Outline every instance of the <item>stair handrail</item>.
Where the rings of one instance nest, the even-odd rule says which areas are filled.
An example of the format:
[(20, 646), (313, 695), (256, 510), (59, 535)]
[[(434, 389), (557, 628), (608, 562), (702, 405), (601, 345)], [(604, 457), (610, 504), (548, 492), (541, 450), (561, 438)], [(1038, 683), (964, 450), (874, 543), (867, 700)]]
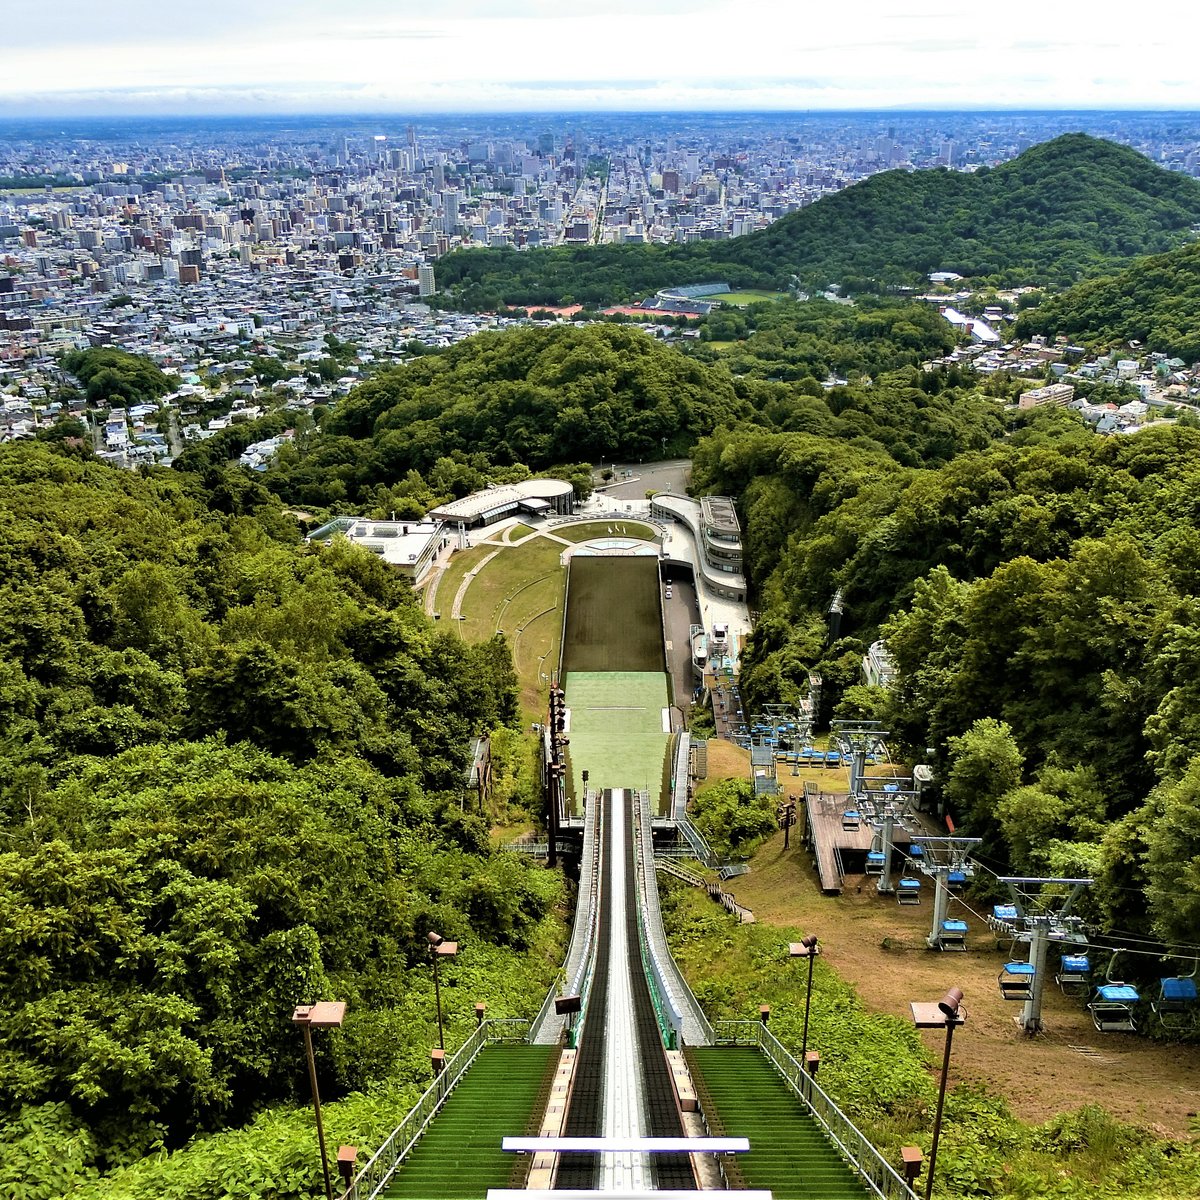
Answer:
[[(639, 910), (639, 930), (644, 931), (644, 944), (651, 968), (647, 976), (652, 978), (681, 1042), (692, 1044), (710, 1044), (713, 1038), (712, 1027), (671, 953), (662, 920), (654, 857), (648, 793), (637, 793), (638, 814), (637, 835), (638, 840), (636, 897)], [(686, 1034), (685, 1025), (691, 1029), (690, 1041)]]
[(559, 977), (548, 991), (540, 1010), (533, 1020), (530, 1037), (531, 1042), (543, 1044), (548, 1041), (557, 1041), (561, 1035), (562, 1018), (556, 1014), (554, 1002), (558, 995), (578, 995), (585, 1001), (594, 971), (595, 946), (598, 932), (600, 875), (601, 861), (598, 824), (601, 805), (594, 792), (585, 797), (583, 854), (580, 865), (579, 884), (572, 935)]
[(459, 1049), (446, 1061), (442, 1073), (436, 1077), (413, 1107), (354, 1178), (343, 1196), (343, 1200), (375, 1200), (388, 1185), (400, 1164), (423, 1134), (459, 1080), (485, 1046), (497, 1042), (526, 1041), (530, 1023), (523, 1019), (485, 1019), (471, 1034)]
[(682, 832), (686, 840), (693, 850), (697, 859), (709, 868), (719, 866), (720, 860), (710, 847), (702, 834), (685, 813), (677, 816), (676, 821), (677, 829)]
[(779, 1041), (762, 1021), (744, 1020), (720, 1020), (715, 1023), (716, 1044), (756, 1044), (772, 1062), (790, 1088), (835, 1145), (862, 1181), (879, 1200), (918, 1200), (916, 1194), (873, 1144), (841, 1110), (828, 1094)]
[(679, 866), (671, 859), (660, 857), (656, 851), (654, 862), (655, 868), (696, 887), (704, 887), (706, 881), (700, 876)]

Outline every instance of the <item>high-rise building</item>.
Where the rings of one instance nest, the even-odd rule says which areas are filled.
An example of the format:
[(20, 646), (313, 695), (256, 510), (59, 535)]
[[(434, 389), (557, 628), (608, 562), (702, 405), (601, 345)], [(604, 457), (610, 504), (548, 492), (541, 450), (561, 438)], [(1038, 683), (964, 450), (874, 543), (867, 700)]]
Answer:
[(418, 288), (419, 296), (426, 297), (435, 293), (436, 287), (434, 269), (431, 264), (419, 264), (418, 269)]

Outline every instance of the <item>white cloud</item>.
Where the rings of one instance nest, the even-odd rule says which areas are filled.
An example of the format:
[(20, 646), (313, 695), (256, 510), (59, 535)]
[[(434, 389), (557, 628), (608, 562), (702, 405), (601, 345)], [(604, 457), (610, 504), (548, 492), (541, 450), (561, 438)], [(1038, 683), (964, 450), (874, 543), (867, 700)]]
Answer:
[(1200, 79), (1181, 50), (1198, 30), (1198, 9), (1175, 0), (1144, 0), (1136, 21), (1105, 24), (1085, 0), (1014, 0), (1003, 10), (951, 0), (923, 0), (921, 13), (898, 11), (893, 0), (861, 0), (852, 7), (815, 0), (591, 0), (585, 8), (551, 0), (454, 0), (434, 8), (427, 0), (266, 0), (208, 0), (184, 22), (167, 16), (160, 0), (126, 0), (116, 9), (87, 0), (58, 0), (53, 22), (31, 4), (9, 18), (4, 41), (13, 49), (0, 76), (0, 105), (7, 111), (67, 111), (71, 105), (120, 111), (184, 110), (201, 102), (207, 111), (235, 111), (253, 95), (256, 110), (447, 109), (725, 108), (912, 107), (1200, 106)]

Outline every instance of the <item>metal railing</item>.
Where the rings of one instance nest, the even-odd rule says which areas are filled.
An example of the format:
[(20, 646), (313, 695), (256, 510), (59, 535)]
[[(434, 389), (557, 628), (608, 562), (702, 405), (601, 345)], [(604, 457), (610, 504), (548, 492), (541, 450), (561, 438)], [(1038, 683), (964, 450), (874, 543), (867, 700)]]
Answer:
[(684, 814), (678, 816), (676, 821), (677, 829), (681, 832), (691, 848), (698, 861), (709, 867), (716, 867), (720, 864), (720, 860), (710, 847), (703, 836), (688, 817)]
[(669, 859), (660, 856), (660, 852), (656, 851), (654, 862), (656, 870), (660, 870), (695, 887), (704, 887), (706, 882), (703, 878), (678, 865)]
[(397, 1169), (428, 1127), (455, 1086), (481, 1051), (488, 1045), (500, 1042), (525, 1042), (530, 1023), (523, 1019), (490, 1019), (483, 1022), (446, 1062), (444, 1069), (401, 1122), (352, 1181), (350, 1187), (343, 1193), (342, 1200), (374, 1200), (388, 1185)]
[(648, 967), (647, 977), (653, 980), (652, 993), (656, 990), (662, 1002), (661, 1010), (685, 1044), (697, 1045), (710, 1044), (713, 1039), (712, 1027), (682, 974), (670, 950), (661, 916), (647, 794), (643, 792), (638, 795), (638, 821), (635, 827), (638, 847), (637, 864), (637, 900), (640, 911), (639, 932), (642, 938), (644, 964)]
[[(564, 1021), (554, 1012), (557, 995), (576, 994), (586, 1003), (595, 967), (595, 945), (598, 931), (601, 858), (599, 815), (602, 807), (594, 793), (589, 801), (585, 796), (583, 856), (581, 862), (574, 925), (563, 968), (558, 978), (548, 991), (542, 1006), (532, 1025), (530, 1040), (539, 1044), (558, 1042), (561, 1036)], [(577, 1037), (580, 1030), (578, 1022), (574, 1031)]]
[(874, 1196), (883, 1200), (919, 1200), (911, 1188), (871, 1142), (849, 1119), (816, 1081), (786, 1049), (761, 1021), (739, 1020), (723, 1020), (715, 1023), (717, 1044), (756, 1045), (761, 1048), (788, 1084)]

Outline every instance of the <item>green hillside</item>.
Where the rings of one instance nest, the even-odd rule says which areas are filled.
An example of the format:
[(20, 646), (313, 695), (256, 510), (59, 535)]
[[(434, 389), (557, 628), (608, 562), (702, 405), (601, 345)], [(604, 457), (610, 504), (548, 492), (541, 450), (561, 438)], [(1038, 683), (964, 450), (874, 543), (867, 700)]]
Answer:
[(485, 999), (499, 1016), (533, 1010), (558, 951), (545, 918), (560, 895), (556, 877), (491, 849), (485, 822), (462, 811), (462, 781), (471, 737), (516, 717), (512, 660), (502, 638), (473, 645), (437, 628), (420, 610), (409, 587), (374, 556), (340, 541), (323, 548), (303, 546), (295, 524), (261, 488), (250, 487), (236, 516), (210, 510), (193, 478), (177, 471), (133, 473), (90, 461), (85, 449), (16, 443), (0, 448), (0, 804), (0, 981), (10, 1013), (0, 1028), (0, 1143), (7, 1146), (0, 1182), (28, 1184), (2, 1194), (46, 1198), (69, 1191), (53, 1142), (90, 1166), (109, 1167), (209, 1131), (242, 1124), (266, 1105), (304, 1095), (293, 1006), (331, 997), (350, 1002), (346, 1025), (321, 1039), (322, 1078), (329, 1100), (385, 1079), (400, 1085), (426, 1076), (435, 1025), (426, 933), (433, 926), (463, 945), (449, 978), (461, 988), (444, 1001), (453, 1042), (475, 1023), (466, 999)]
[(1200, 244), (1191, 244), (1161, 255), (1147, 257), (1116, 274), (1083, 283), (1045, 301), (1038, 308), (1023, 315), (1016, 326), (1019, 337), (1039, 333), (1051, 336), (1062, 334), (1090, 346), (1107, 347), (1137, 339), (1147, 349), (1182, 358), (1189, 364), (1200, 359)]
[(528, 252), (463, 251), (438, 262), (441, 284), (456, 305), (474, 307), (573, 300), (595, 304), (637, 299), (661, 286), (723, 278), (735, 286), (786, 288), (794, 275), (808, 288), (840, 283), (858, 291), (882, 284), (919, 284), (930, 270), (945, 269), (996, 283), (1038, 283), (1065, 286), (1141, 255), (1169, 250), (1200, 217), (1200, 182), (1159, 168), (1134, 150), (1082, 134), (1069, 134), (1035, 147), (1009, 163), (967, 174), (942, 170), (880, 173), (741, 239), (667, 247), (565, 247)]

